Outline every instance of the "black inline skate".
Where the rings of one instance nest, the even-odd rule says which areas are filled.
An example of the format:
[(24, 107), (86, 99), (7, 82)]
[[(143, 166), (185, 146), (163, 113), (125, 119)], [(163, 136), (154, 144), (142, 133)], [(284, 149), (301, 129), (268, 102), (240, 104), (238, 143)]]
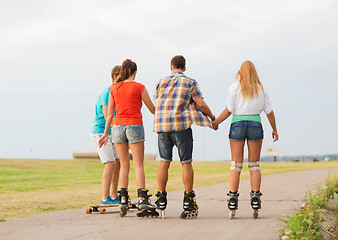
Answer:
[(129, 199), (128, 190), (125, 188), (121, 188), (119, 192), (118, 190), (119, 195), (119, 199), (120, 215), (122, 217), (124, 217), (127, 213), (129, 202), (128, 203)]
[(239, 194), (236, 190), (236, 192), (231, 192), (230, 190), (227, 194), (228, 198), (228, 207), (230, 211), (229, 218), (229, 219), (233, 219), (235, 216), (236, 211), (238, 208), (238, 200)]
[(155, 203), (158, 210), (160, 210), (162, 220), (163, 219), (165, 218), (165, 211), (167, 204), (167, 192), (165, 191), (161, 192), (159, 190), (155, 196), (157, 197), (157, 201)]
[(253, 209), (254, 210), (253, 217), (254, 218), (256, 219), (258, 216), (258, 212), (260, 208), (261, 210), (261, 201), (260, 196), (261, 198), (262, 194), (259, 190), (257, 191), (252, 191), (251, 189), (250, 194), (251, 199), (250, 203), (251, 201), (251, 206)]
[(138, 205), (138, 210), (142, 212), (137, 213), (137, 217), (158, 217), (160, 213), (156, 212), (156, 206), (152, 204), (151, 203), (149, 197), (153, 196), (152, 195), (148, 195), (148, 190), (146, 189), (138, 189), (138, 198), (139, 196)]
[(183, 211), (180, 216), (180, 218), (186, 219), (195, 218), (198, 216), (198, 210), (199, 208), (195, 200), (195, 198), (196, 196), (194, 191), (193, 191), (189, 193), (184, 192), (183, 207), (184, 210)]

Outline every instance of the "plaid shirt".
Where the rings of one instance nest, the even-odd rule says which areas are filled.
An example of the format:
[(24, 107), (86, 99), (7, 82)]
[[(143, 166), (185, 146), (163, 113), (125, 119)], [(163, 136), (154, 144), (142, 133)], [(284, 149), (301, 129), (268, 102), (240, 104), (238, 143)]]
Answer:
[(199, 86), (197, 82), (180, 72), (173, 72), (171, 75), (162, 79), (157, 83), (154, 97), (155, 107), (155, 115), (154, 132), (164, 132), (183, 131), (191, 127), (192, 122), (193, 123), (200, 126), (205, 126), (212, 127), (209, 118), (202, 113), (198, 108), (196, 104), (193, 100), (198, 97), (203, 97)]

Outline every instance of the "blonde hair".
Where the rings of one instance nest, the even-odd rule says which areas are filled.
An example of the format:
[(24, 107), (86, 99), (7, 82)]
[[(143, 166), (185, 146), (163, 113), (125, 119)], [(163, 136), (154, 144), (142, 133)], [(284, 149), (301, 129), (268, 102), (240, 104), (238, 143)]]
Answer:
[(249, 98), (257, 98), (259, 89), (260, 88), (264, 91), (263, 86), (259, 79), (257, 72), (254, 65), (251, 61), (246, 61), (242, 63), (242, 64), (239, 71), (237, 72), (236, 77), (236, 78), (240, 85), (241, 92), (244, 98), (248, 99)]

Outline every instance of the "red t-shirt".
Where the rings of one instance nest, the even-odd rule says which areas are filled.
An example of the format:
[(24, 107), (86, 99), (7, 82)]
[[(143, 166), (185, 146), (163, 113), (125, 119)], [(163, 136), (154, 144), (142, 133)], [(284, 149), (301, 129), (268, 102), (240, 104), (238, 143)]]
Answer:
[(132, 81), (130, 82), (126, 82), (114, 84), (111, 88), (111, 93), (115, 103), (116, 109), (116, 115), (112, 124), (121, 126), (136, 125), (143, 125), (141, 109), (142, 105), (142, 99), (141, 94), (145, 86), (136, 82)]

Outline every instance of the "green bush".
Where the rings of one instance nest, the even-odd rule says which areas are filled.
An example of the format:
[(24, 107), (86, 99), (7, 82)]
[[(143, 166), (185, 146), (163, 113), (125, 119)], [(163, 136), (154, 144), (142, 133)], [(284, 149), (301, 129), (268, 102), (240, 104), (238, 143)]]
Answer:
[[(286, 229), (283, 229), (281, 238), (282, 240), (289, 239), (307, 239), (311, 240), (322, 239), (322, 234), (320, 230), (320, 225), (323, 224), (322, 219), (323, 214), (326, 210), (329, 199), (334, 199), (335, 190), (338, 184), (338, 176), (334, 175), (336, 176), (331, 176), (326, 179), (326, 183), (323, 185), (318, 185), (316, 191), (312, 193), (308, 193), (307, 202), (304, 203), (299, 211), (295, 213), (290, 215), (284, 220), (287, 226)], [(337, 212), (337, 205), (335, 208)]]

